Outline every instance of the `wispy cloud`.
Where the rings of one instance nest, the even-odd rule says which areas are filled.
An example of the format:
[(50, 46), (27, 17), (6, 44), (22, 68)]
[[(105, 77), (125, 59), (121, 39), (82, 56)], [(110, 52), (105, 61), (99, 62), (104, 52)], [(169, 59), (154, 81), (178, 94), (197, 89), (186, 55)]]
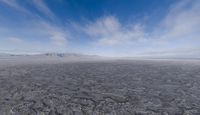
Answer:
[(126, 44), (126, 43), (135, 41), (139, 39), (142, 39), (146, 37), (146, 35), (143, 31), (143, 30), (142, 26), (138, 24), (129, 26), (125, 25), (122, 25), (116, 17), (112, 16), (107, 16), (109, 17), (104, 17), (99, 19), (94, 22), (89, 23), (86, 27), (83, 27), (85, 32), (90, 36), (95, 38), (98, 39), (98, 43), (106, 45), (115, 45)]
[(169, 12), (161, 24), (162, 24), (163, 35), (161, 35), (161, 38), (168, 39), (192, 39), (196, 38), (200, 36), (199, 32), (200, 32), (200, 12), (200, 2), (199, 0), (195, 0), (189, 1), (190, 0), (185, 0), (181, 2), (180, 2), (177, 4), (172, 6)]
[(25, 6), (20, 5), (19, 1), (15, 0), (1, 0), (0, 2), (1, 2), (7, 5), (12, 8), (16, 9), (18, 11), (22, 12), (24, 14), (28, 15), (32, 15), (32, 14), (29, 10), (24, 7)]
[(38, 10), (49, 17), (52, 18), (52, 19), (56, 17), (55, 15), (49, 8), (44, 1), (45, 0), (32, 0), (34, 5), (35, 5)]
[(199, 40), (200, 32), (200, 5), (200, 1), (198, 0), (191, 0), (193, 1), (187, 0), (183, 0), (171, 6), (169, 12), (165, 17), (160, 24), (160, 26), (156, 28), (154, 32), (150, 36), (152, 44), (156, 44), (159, 49), (155, 48), (150, 50), (154, 50), (156, 52), (160, 52), (157, 54), (163, 54), (161, 53), (162, 49), (165, 54), (175, 55), (173, 56), (192, 54), (196, 57), (195, 53), (199, 55), (200, 56), (195, 49), (200, 49), (199, 42), (200, 44), (200, 38)]
[(1, 0), (0, 2), (1, 2), (9, 6), (10, 7), (15, 9), (25, 15), (28, 15), (34, 17), (36, 16), (34, 12), (32, 12), (29, 8), (25, 7), (25, 4), (29, 4), (33, 6), (39, 11), (49, 18), (51, 19), (55, 19), (56, 17), (55, 15), (47, 5), (44, 0), (34, 0), (28, 1), (12, 0)]
[(46, 35), (51, 41), (54, 45), (61, 46), (66, 46), (70, 37), (69, 33), (66, 31), (65, 31), (62, 29), (56, 26), (53, 26), (53, 25), (43, 21), (43, 22), (38, 23), (36, 27), (41, 28), (42, 25), (41, 34), (42, 34)]

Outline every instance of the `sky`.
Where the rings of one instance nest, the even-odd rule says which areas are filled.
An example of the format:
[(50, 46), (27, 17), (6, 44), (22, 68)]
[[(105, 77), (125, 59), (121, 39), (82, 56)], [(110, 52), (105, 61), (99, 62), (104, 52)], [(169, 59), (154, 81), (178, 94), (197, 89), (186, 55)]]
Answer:
[(0, 53), (30, 54), (51, 52), (66, 53), (78, 53), (106, 56), (129, 57), (145, 56), (170, 57), (190, 57), (195, 58), (200, 57), (200, 0), (0, 0)]

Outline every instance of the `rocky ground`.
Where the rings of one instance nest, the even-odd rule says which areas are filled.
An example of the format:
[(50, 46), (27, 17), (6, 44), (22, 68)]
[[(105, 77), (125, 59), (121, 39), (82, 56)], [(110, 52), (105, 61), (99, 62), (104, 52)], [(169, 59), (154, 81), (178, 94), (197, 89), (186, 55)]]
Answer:
[(200, 64), (165, 61), (122, 61), (83, 62), (44, 64), (30, 64), (7, 66), (0, 67), (0, 115), (200, 115)]

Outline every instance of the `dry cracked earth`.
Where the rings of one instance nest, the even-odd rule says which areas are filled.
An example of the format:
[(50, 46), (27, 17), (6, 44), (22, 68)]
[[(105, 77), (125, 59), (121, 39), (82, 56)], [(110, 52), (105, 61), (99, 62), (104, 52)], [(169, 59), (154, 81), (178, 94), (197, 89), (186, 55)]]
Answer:
[(117, 60), (115, 61), (81, 62), (50, 64), (28, 64), (8, 66), (4, 66), (0, 68), (0, 115), (200, 115), (200, 64), (165, 61), (136, 61), (138, 60), (128, 61)]

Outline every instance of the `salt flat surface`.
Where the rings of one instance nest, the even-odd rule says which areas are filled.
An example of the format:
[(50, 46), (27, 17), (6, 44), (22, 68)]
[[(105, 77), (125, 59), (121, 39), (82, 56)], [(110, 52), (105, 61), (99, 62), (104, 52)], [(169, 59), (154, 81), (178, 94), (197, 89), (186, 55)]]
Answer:
[(146, 60), (126, 60), (122, 59), (112, 60), (76, 60), (72, 61), (52, 59), (44, 60), (40, 59), (36, 60), (27, 59), (0, 59), (0, 111), (1, 115), (80, 115), (200, 115), (200, 64), (198, 60)]

